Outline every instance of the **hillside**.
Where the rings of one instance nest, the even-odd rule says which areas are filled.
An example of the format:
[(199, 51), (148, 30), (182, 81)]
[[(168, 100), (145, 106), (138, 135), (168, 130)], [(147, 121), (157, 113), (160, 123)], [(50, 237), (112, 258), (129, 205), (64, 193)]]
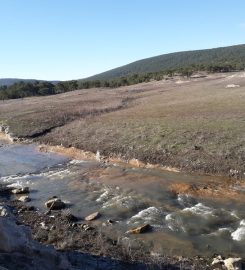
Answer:
[(26, 99), (7, 100), (1, 103), (0, 110), (0, 121), (9, 126), (12, 133), (19, 137), (31, 138), (47, 144), (69, 146), (96, 153), (98, 149), (101, 154), (110, 157), (121, 157), (125, 159), (136, 158), (146, 163), (158, 164), (178, 168), (185, 171), (192, 171), (203, 173), (227, 175), (232, 171), (239, 172), (243, 177), (245, 172), (244, 162), (245, 150), (244, 146), (245, 114), (245, 72), (237, 72), (233, 73), (226, 73), (208, 74), (206, 78), (191, 79), (176, 77), (169, 80), (153, 81), (136, 85), (113, 88), (95, 88), (73, 91), (53, 96), (34, 97)]
[(139, 74), (144, 73), (157, 72), (166, 70), (171, 69), (177, 69), (187, 67), (191, 67), (192, 65), (196, 65), (204, 69), (205, 69), (205, 66), (212, 65), (230, 65), (238, 69), (245, 69), (245, 44), (240, 45), (201, 50), (179, 52), (161, 55), (140, 60), (105, 72), (89, 77), (83, 80), (107, 80), (125, 76), (129, 76), (133, 74)]

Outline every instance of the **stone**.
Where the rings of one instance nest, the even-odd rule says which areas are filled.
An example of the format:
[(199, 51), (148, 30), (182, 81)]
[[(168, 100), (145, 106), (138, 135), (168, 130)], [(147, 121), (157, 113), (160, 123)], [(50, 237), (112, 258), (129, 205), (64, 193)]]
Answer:
[(70, 209), (66, 209), (61, 212), (63, 213), (61, 213), (64, 218), (69, 222), (74, 222), (78, 221), (78, 218), (71, 213)]
[(46, 226), (45, 222), (41, 222), (40, 224), (42, 229), (47, 230), (49, 229), (47, 225)]
[(11, 258), (14, 258), (18, 260), (18, 258), (27, 258), (27, 257), (32, 259), (33, 265), (27, 266), (20, 269), (42, 269), (51, 270), (55, 269), (64, 270), (73, 269), (69, 262), (67, 258), (62, 254), (57, 252), (53, 247), (43, 245), (32, 239), (31, 233), (31, 229), (29, 227), (22, 225), (17, 225), (16, 220), (6, 217), (4, 218), (0, 218), (0, 253), (11, 254)]
[(30, 197), (26, 195), (22, 196), (17, 199), (22, 202), (27, 202), (31, 201)]
[(64, 202), (58, 198), (52, 198), (54, 199), (49, 199), (45, 204), (45, 206), (51, 210), (60, 210), (62, 209), (66, 207), (64, 206), (66, 206)]
[(110, 225), (114, 223), (114, 221), (110, 219), (106, 221), (108, 222), (106, 223), (110, 224)]
[(225, 86), (227, 87), (225, 88), (239, 88), (241, 86), (237, 84), (229, 84)]
[(224, 259), (220, 256), (217, 256), (217, 257), (213, 259), (212, 266), (217, 267), (221, 267), (221, 269), (232, 270), (242, 270), (242, 259), (240, 258), (232, 258)]
[(87, 224), (81, 224), (81, 228), (85, 231), (93, 230), (94, 228), (90, 226)]
[(101, 216), (99, 212), (95, 212), (95, 213), (88, 215), (90, 216), (85, 217), (85, 220), (88, 221), (92, 221), (100, 217)]
[(5, 217), (10, 216), (10, 213), (8, 209), (4, 206), (0, 205), (0, 217)]
[(201, 146), (195, 145), (194, 146), (194, 150), (201, 150)]
[(242, 270), (242, 259), (240, 258), (229, 258), (224, 260), (224, 264), (227, 269), (228, 270)]
[(110, 219), (105, 222), (101, 224), (104, 226), (110, 226), (114, 224), (116, 222)]
[(95, 159), (96, 157), (96, 161), (100, 161), (99, 162), (101, 161), (100, 151), (97, 150), (96, 155)]
[(137, 228), (131, 229), (125, 233), (129, 234), (139, 234), (147, 232), (151, 230), (151, 225), (149, 224), (145, 224), (145, 225), (137, 227)]
[(24, 194), (29, 193), (29, 187), (24, 187), (20, 188), (16, 188), (10, 191), (14, 194)]

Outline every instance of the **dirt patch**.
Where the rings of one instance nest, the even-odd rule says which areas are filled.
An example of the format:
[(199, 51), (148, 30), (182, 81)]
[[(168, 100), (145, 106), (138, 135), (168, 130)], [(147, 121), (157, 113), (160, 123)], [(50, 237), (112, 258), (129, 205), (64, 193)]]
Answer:
[(239, 202), (245, 201), (245, 195), (243, 191), (242, 190), (245, 186), (244, 182), (241, 182), (229, 180), (225, 181), (225, 179), (223, 182), (213, 181), (206, 182), (205, 184), (201, 184), (179, 183), (175, 183), (170, 185), (169, 190), (176, 195), (181, 194), (185, 194), (190, 195), (196, 198), (208, 198), (213, 200), (226, 201), (241, 201)]

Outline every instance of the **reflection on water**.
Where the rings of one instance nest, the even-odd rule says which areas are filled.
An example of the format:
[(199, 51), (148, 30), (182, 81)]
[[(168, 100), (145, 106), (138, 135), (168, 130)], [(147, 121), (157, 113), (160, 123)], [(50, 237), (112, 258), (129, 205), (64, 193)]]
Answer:
[(185, 255), (199, 253), (211, 254), (215, 252), (224, 253), (245, 254), (245, 221), (244, 202), (223, 202), (201, 198), (194, 198), (188, 195), (174, 195), (168, 188), (170, 184), (181, 182), (205, 182), (206, 176), (199, 177), (160, 171), (155, 169), (141, 169), (125, 168), (111, 165), (106, 166), (93, 161), (87, 161), (69, 160), (59, 155), (37, 152), (35, 145), (2, 145), (0, 149), (0, 168), (1, 182), (6, 182), (13, 185), (24, 186), (29, 186), (31, 190), (30, 196), (32, 200), (30, 204), (38, 207), (41, 211), (45, 210), (44, 203), (48, 198), (55, 195), (60, 197), (69, 204), (74, 214), (83, 217), (95, 211), (102, 212), (101, 223), (105, 220), (110, 219), (117, 221), (110, 229), (123, 234), (130, 228), (147, 223), (152, 224), (153, 232), (141, 235), (129, 236), (133, 239), (138, 238), (144, 240), (151, 247), (154, 252), (175, 253)]

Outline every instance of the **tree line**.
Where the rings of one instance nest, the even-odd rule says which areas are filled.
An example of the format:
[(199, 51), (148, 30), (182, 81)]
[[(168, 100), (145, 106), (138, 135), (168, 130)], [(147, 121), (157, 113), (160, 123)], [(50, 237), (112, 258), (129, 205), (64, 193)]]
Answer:
[(200, 71), (206, 71), (210, 73), (223, 72), (228, 72), (240, 70), (245, 70), (245, 64), (241, 63), (227, 64), (220, 63), (222, 64), (216, 63), (218, 64), (200, 65), (193, 65), (186, 67), (173, 69), (169, 69), (158, 72), (153, 72), (142, 74), (134, 74), (126, 77), (122, 77), (109, 80), (77, 80), (65, 81), (57, 83), (45, 82), (42, 81), (28, 82), (21, 81), (9, 86), (0, 86), (0, 100), (23, 98), (33, 96), (38, 96), (53, 95), (67, 92), (79, 89), (101, 88), (108, 88), (106, 87), (114, 88), (136, 84), (144, 82), (148, 82), (154, 80), (160, 80), (167, 79), (176, 75), (184, 76), (189, 77), (194, 73)]

